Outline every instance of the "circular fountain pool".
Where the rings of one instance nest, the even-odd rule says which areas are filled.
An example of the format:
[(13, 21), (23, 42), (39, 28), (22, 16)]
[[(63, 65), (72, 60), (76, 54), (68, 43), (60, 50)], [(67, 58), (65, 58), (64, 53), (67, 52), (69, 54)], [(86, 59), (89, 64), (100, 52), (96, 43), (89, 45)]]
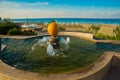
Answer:
[[(8, 38), (2, 39), (2, 44), (4, 44), (8, 47), (2, 52), (1, 56), (3, 61), (9, 65), (15, 67), (15, 68), (24, 70), (29, 71), (43, 73), (57, 73), (66, 72), (78, 69), (78, 68), (82, 68), (89, 65), (94, 62), (106, 51), (120, 51), (120, 45), (107, 44), (97, 43), (90, 42), (76, 37), (70, 37), (71, 41), (70, 43), (70, 47), (69, 49), (64, 51), (64, 55), (67, 55), (65, 56), (47, 56), (46, 52), (46, 48), (44, 47), (36, 46), (34, 51), (32, 51), (31, 47), (33, 46), (35, 42), (42, 38), (43, 37), (38, 37), (34, 38), (30, 38), (22, 40), (16, 39), (10, 39)], [(65, 35), (64, 38), (66, 38)]]

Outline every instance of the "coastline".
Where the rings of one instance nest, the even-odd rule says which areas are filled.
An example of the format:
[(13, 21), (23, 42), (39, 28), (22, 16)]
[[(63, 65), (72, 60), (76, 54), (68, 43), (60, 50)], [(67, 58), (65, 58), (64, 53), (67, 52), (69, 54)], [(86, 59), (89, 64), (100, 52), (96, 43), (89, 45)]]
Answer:
[(82, 24), (115, 24), (120, 25), (120, 18), (21, 18), (17, 19), (12, 19), (13, 22), (18, 23), (22, 22), (25, 23), (28, 19), (29, 22), (38, 23), (45, 23), (45, 24), (52, 20), (54, 20), (58, 23), (62, 24), (66, 23), (67, 24), (73, 23)]

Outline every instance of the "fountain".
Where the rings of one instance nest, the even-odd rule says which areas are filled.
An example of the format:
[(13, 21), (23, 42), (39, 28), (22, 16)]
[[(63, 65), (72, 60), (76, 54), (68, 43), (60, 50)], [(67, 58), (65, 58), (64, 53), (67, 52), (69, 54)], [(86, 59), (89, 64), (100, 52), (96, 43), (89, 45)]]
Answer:
[(2, 38), (2, 44), (6, 45), (6, 47), (2, 52), (2, 54), (0, 54), (1, 58), (2, 61), (7, 64), (17, 69), (23, 70), (26, 71), (41, 73), (59, 73), (70, 72), (87, 66), (93, 63), (106, 51), (120, 51), (120, 45), (108, 44), (96, 43), (85, 40), (78, 37), (73, 36), (69, 36), (74, 34), (66, 35), (58, 35), (59, 31), (59, 29), (56, 23), (55, 22), (51, 22), (48, 26), (48, 31), (49, 35), (46, 35), (29, 38), (29, 37), (26, 39), (16, 39), (6, 38)]
[[(62, 55), (63, 57), (63, 51), (68, 49), (69, 47), (70, 39), (68, 36), (66, 40), (62, 37), (58, 37), (59, 29), (56, 23), (55, 22), (51, 22), (50, 24), (49, 22), (48, 29), (48, 33), (51, 35), (46, 37), (44, 35), (43, 39), (39, 39), (37, 43), (35, 43), (32, 47), (32, 51), (34, 51), (36, 45), (38, 45), (42, 47), (46, 47), (47, 44), (47, 52), (48, 56), (57, 56)], [(64, 47), (60, 45), (62, 45), (63, 43)]]

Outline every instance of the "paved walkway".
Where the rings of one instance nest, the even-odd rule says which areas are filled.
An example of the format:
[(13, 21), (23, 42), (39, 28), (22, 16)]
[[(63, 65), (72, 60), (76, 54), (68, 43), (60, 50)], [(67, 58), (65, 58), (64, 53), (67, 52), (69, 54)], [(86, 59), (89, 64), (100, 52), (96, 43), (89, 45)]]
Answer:
[(115, 55), (118, 57), (114, 57), (114, 59), (106, 75), (103, 80), (120, 80), (120, 57), (119, 53)]
[(120, 80), (120, 67), (116, 66), (111, 66), (110, 69), (109, 69), (107, 74), (103, 80)]

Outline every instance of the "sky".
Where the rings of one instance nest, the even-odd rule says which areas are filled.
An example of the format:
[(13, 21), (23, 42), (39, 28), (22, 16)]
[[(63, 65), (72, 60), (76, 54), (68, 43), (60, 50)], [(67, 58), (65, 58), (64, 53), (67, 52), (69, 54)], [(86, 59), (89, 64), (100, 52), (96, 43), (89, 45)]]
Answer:
[(120, 18), (120, 0), (0, 0), (0, 17), (7, 18)]

